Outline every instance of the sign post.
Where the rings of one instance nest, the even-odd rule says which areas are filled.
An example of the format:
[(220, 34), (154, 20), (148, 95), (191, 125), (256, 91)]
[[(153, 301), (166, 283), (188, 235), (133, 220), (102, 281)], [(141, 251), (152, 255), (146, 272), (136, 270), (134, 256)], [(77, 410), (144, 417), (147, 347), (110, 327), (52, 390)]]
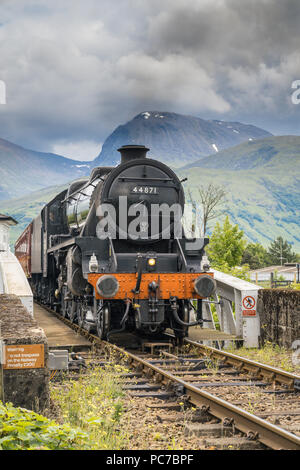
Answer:
[(11, 369), (25, 369), (40, 368), (44, 368), (44, 344), (31, 344), (27, 345), (5, 345), (4, 348), (5, 361), (2, 368), (6, 370)]

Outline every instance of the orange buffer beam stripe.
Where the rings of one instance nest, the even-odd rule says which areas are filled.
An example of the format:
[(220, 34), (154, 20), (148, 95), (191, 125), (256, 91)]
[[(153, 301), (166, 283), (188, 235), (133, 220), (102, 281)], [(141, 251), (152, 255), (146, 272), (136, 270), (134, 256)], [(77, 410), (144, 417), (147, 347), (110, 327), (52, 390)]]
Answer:
[[(137, 273), (92, 273), (88, 274), (88, 282), (95, 288), (95, 294), (97, 299), (104, 299), (98, 293), (96, 288), (97, 280), (105, 274), (112, 274), (118, 281), (120, 286), (119, 290), (113, 299), (123, 299), (127, 298), (131, 299), (135, 298), (142, 299), (149, 299), (149, 283), (155, 281), (159, 286), (158, 297), (161, 299), (168, 299), (173, 296), (175, 296), (181, 299), (197, 298), (201, 298), (194, 290), (194, 282), (202, 273), (151, 273), (147, 272), (142, 274), (139, 294), (135, 294), (131, 291), (135, 288), (137, 280)], [(204, 274), (213, 277), (213, 273), (203, 273)]]

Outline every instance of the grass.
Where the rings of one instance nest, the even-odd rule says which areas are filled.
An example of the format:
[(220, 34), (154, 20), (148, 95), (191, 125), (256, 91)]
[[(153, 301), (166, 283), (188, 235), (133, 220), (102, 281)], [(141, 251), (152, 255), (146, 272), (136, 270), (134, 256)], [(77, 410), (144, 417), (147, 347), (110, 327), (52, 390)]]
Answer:
[(122, 380), (121, 376), (125, 370), (122, 366), (113, 364), (105, 368), (96, 368), (88, 371), (77, 380), (66, 380), (58, 384), (52, 384), (51, 389), (51, 398), (57, 407), (58, 413), (57, 419), (61, 422), (79, 430), (83, 432), (87, 435), (87, 440), (85, 444), (85, 448), (94, 450), (115, 449), (122, 449), (126, 448), (128, 442), (126, 433), (121, 432), (120, 421), (124, 413), (125, 404), (124, 401), (124, 393), (121, 387)]
[(236, 349), (232, 344), (227, 350), (240, 356), (245, 357), (249, 359), (276, 367), (286, 371), (291, 372), (300, 373), (300, 365), (293, 364), (292, 358), (293, 352), (283, 347), (277, 345), (267, 341), (261, 349), (253, 348), (250, 349), (243, 347)]

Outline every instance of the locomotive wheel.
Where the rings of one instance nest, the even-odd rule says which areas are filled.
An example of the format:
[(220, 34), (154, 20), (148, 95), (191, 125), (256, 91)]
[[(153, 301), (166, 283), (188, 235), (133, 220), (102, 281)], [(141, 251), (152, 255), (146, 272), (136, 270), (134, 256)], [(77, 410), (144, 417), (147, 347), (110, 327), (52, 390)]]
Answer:
[(110, 311), (108, 306), (103, 306), (99, 308), (97, 312), (96, 323), (97, 336), (98, 335), (100, 339), (106, 339), (108, 331), (109, 331), (110, 315)]

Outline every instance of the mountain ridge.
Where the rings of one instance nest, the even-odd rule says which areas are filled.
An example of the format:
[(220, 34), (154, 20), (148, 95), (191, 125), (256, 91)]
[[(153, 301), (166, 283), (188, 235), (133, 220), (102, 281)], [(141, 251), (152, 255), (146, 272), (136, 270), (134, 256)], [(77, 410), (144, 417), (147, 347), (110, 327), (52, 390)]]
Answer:
[(142, 144), (150, 148), (149, 157), (162, 161), (175, 167), (182, 167), (182, 160), (191, 162), (222, 150), (248, 140), (252, 140), (273, 135), (268, 132), (253, 125), (236, 122), (231, 122), (216, 120), (207, 120), (197, 117), (175, 113), (155, 111), (145, 111), (137, 115), (125, 124), (120, 125), (108, 136), (103, 145), (100, 153), (93, 162), (93, 165), (105, 166), (110, 165), (115, 165), (121, 160), (117, 149), (126, 144)]

